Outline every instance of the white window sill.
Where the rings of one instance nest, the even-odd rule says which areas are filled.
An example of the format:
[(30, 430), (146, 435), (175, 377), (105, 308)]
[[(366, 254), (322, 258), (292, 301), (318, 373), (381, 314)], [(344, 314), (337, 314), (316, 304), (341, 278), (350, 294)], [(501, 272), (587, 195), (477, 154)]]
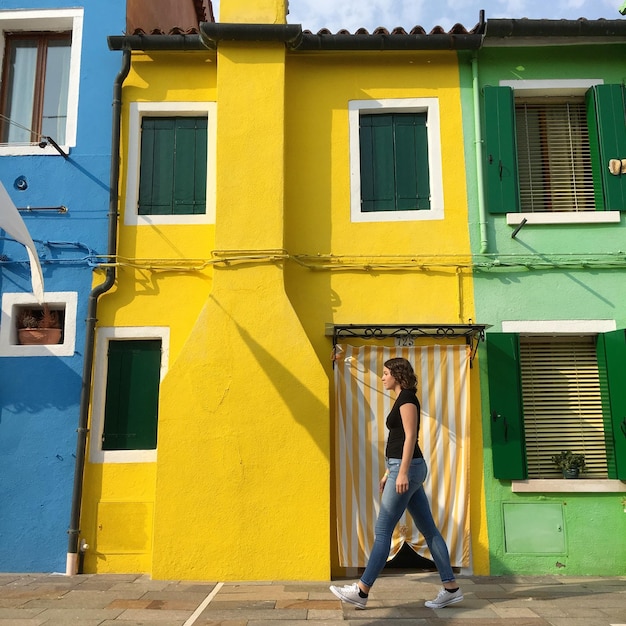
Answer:
[(626, 492), (626, 482), (618, 480), (606, 479), (590, 479), (581, 478), (577, 479), (538, 479), (519, 481), (516, 480), (512, 481), (512, 493), (548, 493), (567, 492), (584, 493), (588, 492), (599, 493), (607, 493)]
[[(48, 144), (40, 148), (38, 144), (0, 144), (0, 156), (62, 156), (52, 145)], [(61, 145), (59, 147), (68, 155), (70, 151), (70, 146), (66, 145)]]
[(550, 224), (575, 224), (598, 223), (620, 223), (620, 211), (581, 211), (579, 212), (565, 212), (553, 213), (549, 212), (541, 213), (529, 213), (521, 212), (519, 213), (506, 213), (507, 225), (518, 225), (524, 220), (526, 220), (525, 224), (537, 224), (541, 225)]

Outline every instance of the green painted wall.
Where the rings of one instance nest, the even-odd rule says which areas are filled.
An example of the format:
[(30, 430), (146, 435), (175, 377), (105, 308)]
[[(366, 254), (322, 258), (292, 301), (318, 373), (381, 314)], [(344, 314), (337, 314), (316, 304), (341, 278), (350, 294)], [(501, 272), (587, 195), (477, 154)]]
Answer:
[[(617, 328), (626, 328), (626, 266), (624, 213), (619, 224), (525, 225), (513, 239), (514, 226), (506, 225), (506, 216), (486, 214), (488, 250), (481, 255), (480, 220), (475, 145), (471, 56), (460, 55), (461, 73), (470, 234), (473, 254), (476, 322), (491, 325), (490, 332), (501, 332), (503, 320), (614, 320)], [(479, 350), (484, 443), (485, 488), (491, 574), (514, 574), (623, 575), (626, 571), (626, 493), (512, 493), (511, 482), (494, 479), (491, 456), (487, 354), (482, 344)], [(478, 53), (479, 86), (498, 84), (500, 80), (577, 79), (603, 79), (605, 83), (622, 83), (626, 74), (623, 45), (537, 48), (485, 48)], [(563, 528), (556, 532), (564, 532), (566, 551), (550, 553), (515, 553), (507, 550), (503, 520), (503, 503), (562, 504)], [(541, 517), (528, 518), (528, 533), (539, 530)]]

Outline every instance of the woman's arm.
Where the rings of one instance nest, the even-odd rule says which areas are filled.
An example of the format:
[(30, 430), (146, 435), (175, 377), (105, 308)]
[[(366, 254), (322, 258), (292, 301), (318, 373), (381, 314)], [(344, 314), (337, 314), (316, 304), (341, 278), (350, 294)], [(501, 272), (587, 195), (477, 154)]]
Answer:
[(403, 447), (401, 464), (396, 482), (396, 489), (397, 493), (403, 493), (409, 490), (409, 469), (413, 456), (417, 439), (417, 407), (411, 403), (406, 403), (400, 406), (400, 413), (405, 435), (405, 439)]

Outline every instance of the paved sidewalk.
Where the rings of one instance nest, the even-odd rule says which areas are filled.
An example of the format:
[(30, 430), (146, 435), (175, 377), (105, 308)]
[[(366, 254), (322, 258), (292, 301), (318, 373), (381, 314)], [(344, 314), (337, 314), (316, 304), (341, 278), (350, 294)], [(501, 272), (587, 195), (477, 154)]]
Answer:
[[(347, 622), (355, 626), (531, 626), (626, 626), (626, 577), (568, 577), (552, 576), (530, 577), (458, 577), (465, 596), (464, 602), (439, 610), (426, 609), (423, 603), (437, 594), (439, 587), (437, 575), (431, 572), (409, 573), (405, 570), (383, 572), (372, 592), (366, 610), (359, 610), (349, 605), (343, 605), (327, 590), (331, 581), (309, 582), (225, 582), (155, 581), (146, 576), (98, 574), (67, 577), (62, 575), (0, 574), (0, 626), (295, 626), (330, 626)], [(334, 583), (354, 582), (350, 579)]]

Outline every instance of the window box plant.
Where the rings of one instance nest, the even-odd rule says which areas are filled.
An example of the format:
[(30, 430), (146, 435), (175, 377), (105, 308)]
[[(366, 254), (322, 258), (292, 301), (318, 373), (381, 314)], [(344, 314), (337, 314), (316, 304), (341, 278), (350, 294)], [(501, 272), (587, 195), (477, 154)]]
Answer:
[(556, 466), (562, 471), (564, 478), (570, 479), (579, 477), (579, 473), (584, 470), (586, 466), (584, 454), (577, 453), (567, 450), (551, 457)]
[(62, 325), (60, 316), (58, 311), (52, 310), (45, 303), (41, 309), (33, 308), (22, 309), (18, 316), (18, 337), (20, 345), (35, 345), (58, 344), (61, 342), (62, 330)]

